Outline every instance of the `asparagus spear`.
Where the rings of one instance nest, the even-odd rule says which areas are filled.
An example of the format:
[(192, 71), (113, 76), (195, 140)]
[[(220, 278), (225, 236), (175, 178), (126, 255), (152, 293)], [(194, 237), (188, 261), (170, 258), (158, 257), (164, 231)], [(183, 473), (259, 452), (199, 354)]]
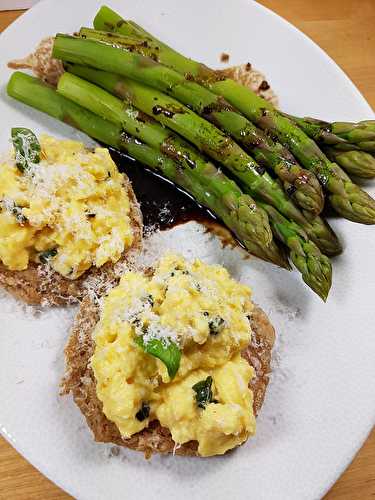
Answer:
[[(197, 62), (187, 58), (175, 51), (156, 38), (132, 21), (125, 20), (119, 15), (107, 6), (102, 6), (96, 14), (93, 24), (95, 29), (99, 31), (113, 32), (132, 37), (139, 37), (146, 41), (145, 48), (147, 50), (148, 45), (158, 47), (160, 54), (163, 54), (163, 59), (167, 58), (168, 62), (162, 62), (166, 65), (173, 68), (180, 73), (195, 76), (199, 73), (204, 78), (209, 78), (212, 72), (212, 70)], [(146, 55), (150, 56), (150, 53), (146, 53)]]
[(94, 19), (93, 24), (96, 30), (101, 30), (109, 32), (121, 32), (123, 25), (126, 30), (125, 34), (128, 35), (140, 36), (146, 35), (147, 37), (148, 33), (144, 29), (133, 23), (130, 21), (126, 21), (119, 15), (114, 11), (107, 6), (101, 6)]
[(332, 267), (329, 259), (321, 253), (318, 247), (309, 239), (304, 231), (295, 223), (288, 220), (273, 207), (260, 201), (256, 202), (267, 211), (274, 235), (286, 245), (290, 250), (290, 257), (293, 263), (300, 272), (305, 283), (311, 288), (325, 301), (326, 301), (331, 285), (332, 277)]
[(358, 145), (345, 142), (343, 142), (336, 144), (328, 146), (335, 151), (362, 151), (362, 150)]
[[(133, 23), (128, 23), (110, 9), (106, 8), (100, 10), (96, 16), (94, 23), (95, 29), (104, 29), (113, 27), (113, 30), (125, 34), (144, 36), (149, 40), (158, 44), (159, 52), (163, 52), (164, 63), (176, 68), (189, 60), (189, 78), (194, 79), (214, 92), (223, 97), (231, 104), (262, 129), (269, 130), (276, 135), (281, 143), (286, 144), (294, 155), (302, 164), (306, 168), (314, 172), (322, 184), (330, 194), (329, 199), (336, 211), (350, 220), (366, 224), (375, 224), (375, 202), (371, 197), (352, 182), (342, 169), (335, 164), (331, 163), (311, 138), (307, 135), (294, 123), (275, 109), (272, 104), (259, 97), (249, 89), (230, 79), (224, 78), (218, 73), (204, 65), (188, 59), (161, 42)], [(169, 59), (169, 63), (165, 62)]]
[(344, 151), (355, 150), (367, 152), (374, 154), (375, 152), (375, 141), (365, 141), (356, 144), (343, 142), (332, 146), (336, 149)]
[(39, 79), (22, 72), (16, 71), (10, 77), (7, 87), (7, 91), (8, 95), (61, 121), (83, 131), (93, 138), (113, 147), (119, 147), (118, 140), (118, 128), (108, 121), (98, 117), (97, 118), (89, 111), (60, 95), (53, 89), (45, 84)]
[(285, 115), (298, 125), (303, 131), (317, 142), (328, 145), (343, 144), (355, 144), (362, 150), (371, 152), (375, 151), (375, 120), (367, 120), (356, 123), (348, 122), (327, 122), (308, 117), (304, 118), (294, 117), (295, 116)]
[[(162, 123), (169, 126), (182, 135), (204, 148), (208, 152), (215, 148), (219, 151), (213, 156), (220, 159), (222, 155), (226, 164), (228, 158), (232, 160), (232, 172), (238, 172), (237, 177), (241, 180), (245, 191), (252, 196), (257, 195), (268, 203), (273, 205), (288, 217), (302, 225), (309, 236), (326, 255), (334, 255), (341, 252), (341, 247), (336, 236), (326, 223), (319, 217), (314, 218), (313, 225), (307, 218), (308, 212), (303, 214), (286, 198), (284, 193), (275, 181), (268, 176), (263, 170), (257, 171), (258, 167), (238, 146), (207, 122), (202, 119), (173, 99), (163, 94), (132, 80), (126, 79), (113, 74), (81, 66), (70, 66), (69, 70), (111, 91), (130, 98), (132, 103), (144, 112), (155, 116)], [(117, 119), (122, 119), (121, 114), (129, 106), (101, 89), (88, 83), (81, 79), (74, 79), (73, 75), (65, 73), (59, 81), (58, 90), (68, 97), (105, 118), (113, 120), (113, 113), (117, 114)], [(242, 154), (234, 155), (239, 150)], [(208, 132), (205, 126), (209, 126)], [(132, 130), (132, 134), (138, 133)]]
[(326, 147), (325, 150), (326, 155), (333, 161), (340, 165), (348, 174), (367, 179), (375, 178), (375, 157), (364, 151), (351, 150), (349, 151), (341, 151), (337, 150), (332, 147)]
[[(200, 162), (195, 168), (179, 165), (160, 153), (136, 141), (129, 141), (128, 137), (120, 126), (102, 118), (61, 95), (38, 79), (20, 72), (16, 72), (11, 75), (7, 88), (8, 94), (18, 100), (50, 115), (81, 130), (96, 139), (115, 148), (125, 150), (136, 159), (152, 168), (158, 168), (167, 177), (190, 192), (199, 202), (213, 211), (228, 227), (251, 253), (282, 267), (288, 268), (288, 263), (277, 247), (267, 229), (268, 225), (266, 213), (261, 209), (257, 209), (254, 201), (247, 195), (242, 193), (236, 184), (221, 173), (209, 162)], [(256, 227), (260, 224), (264, 224), (268, 245), (257, 239), (259, 234), (264, 236), (262, 230)], [(144, 117), (139, 116), (139, 121), (134, 117), (135, 128), (141, 128)]]
[[(189, 68), (188, 64), (182, 75), (169, 71), (169, 79), (174, 78), (175, 84), (170, 91), (168, 86), (158, 85), (158, 88), (172, 95), (177, 99), (230, 135), (249, 152), (251, 152), (257, 162), (261, 165), (271, 168), (283, 183), (284, 189), (289, 196), (302, 208), (310, 211), (315, 215), (320, 213), (324, 204), (323, 193), (319, 182), (313, 173), (301, 167), (290, 152), (280, 144), (276, 143), (262, 131), (256, 127), (246, 118), (237, 112), (220, 97), (193, 82), (186, 81), (184, 77)], [(159, 51), (157, 46), (146, 41), (105, 32), (93, 30), (89, 28), (80, 28), (80, 37), (103, 41), (111, 45), (120, 46), (150, 57), (163, 63), (162, 57), (159, 59)]]

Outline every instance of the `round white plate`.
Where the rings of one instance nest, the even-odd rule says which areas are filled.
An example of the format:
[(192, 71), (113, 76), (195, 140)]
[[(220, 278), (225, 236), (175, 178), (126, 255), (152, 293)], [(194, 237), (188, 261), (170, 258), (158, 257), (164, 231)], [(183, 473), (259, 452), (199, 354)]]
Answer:
[[(194, 222), (153, 237), (153, 250), (170, 248), (228, 266), (233, 275), (253, 286), (255, 300), (265, 308), (277, 328), (278, 340), (275, 355), (273, 378), (259, 419), (257, 437), (226, 457), (210, 459), (155, 457), (147, 461), (137, 452), (112, 450), (109, 446), (94, 443), (82, 417), (69, 398), (58, 397), (58, 384), (63, 372), (63, 348), (74, 311), (70, 308), (38, 311), (23, 306), (4, 293), (0, 296), (0, 424), (3, 435), (32, 463), (51, 479), (75, 497), (82, 499), (125, 498), (174, 500), (207, 498), (220, 500), (229, 498), (286, 499), (314, 499), (322, 496), (343, 471), (364, 440), (375, 421), (375, 343), (374, 326), (375, 268), (373, 262), (375, 251), (374, 229), (335, 219), (332, 223), (345, 244), (345, 253), (334, 261), (334, 284), (328, 301), (325, 305), (305, 287), (297, 273), (288, 273), (254, 259), (244, 260), (241, 251), (224, 249)], [(181, 51), (213, 66), (218, 66), (221, 51), (229, 53), (233, 64), (249, 61), (264, 72), (279, 96), (283, 110), (302, 115), (315, 115), (326, 119), (357, 120), (373, 117), (371, 109), (342, 71), (312, 42), (285, 21), (256, 3), (243, 0), (191, 0), (184, 2), (169, 0), (127, 2), (111, 0), (110, 5), (128, 18), (132, 18)], [(89, 25), (101, 2), (97, 1), (43, 1), (15, 22), (0, 38), (1, 123), (0, 150), (9, 148), (9, 135), (11, 126), (23, 126), (65, 137), (78, 137), (76, 131), (5, 97), (4, 87), (10, 74), (5, 62), (28, 53), (42, 37), (59, 32), (72, 32), (82, 25)]]

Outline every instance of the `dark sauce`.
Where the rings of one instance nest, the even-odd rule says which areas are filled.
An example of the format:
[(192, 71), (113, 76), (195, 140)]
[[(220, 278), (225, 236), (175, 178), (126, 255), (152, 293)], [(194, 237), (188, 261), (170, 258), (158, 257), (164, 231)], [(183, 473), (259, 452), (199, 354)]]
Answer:
[(224, 245), (242, 246), (211, 211), (201, 205), (184, 190), (158, 173), (139, 163), (125, 153), (110, 147), (109, 150), (113, 160), (121, 172), (125, 173), (130, 180), (143, 214), (144, 233), (148, 234), (155, 230), (165, 230), (190, 221), (196, 221), (204, 225), (208, 231), (218, 236)]

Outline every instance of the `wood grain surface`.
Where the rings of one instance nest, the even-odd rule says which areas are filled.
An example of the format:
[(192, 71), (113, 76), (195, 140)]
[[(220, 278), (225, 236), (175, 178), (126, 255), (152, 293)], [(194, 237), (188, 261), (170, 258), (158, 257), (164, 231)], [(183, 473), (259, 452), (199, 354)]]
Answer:
[[(318, 43), (346, 72), (363, 94), (373, 108), (375, 108), (375, 0), (261, 0), (260, 3), (273, 10), (291, 22)], [(17, 453), (4, 439), (0, 438), (0, 500), (41, 499), (56, 500), (71, 498), (48, 480)], [(325, 500), (375, 500), (375, 432), (374, 430), (349, 467), (326, 496)], [(23, 12), (21, 11), (0, 12), (0, 32)]]

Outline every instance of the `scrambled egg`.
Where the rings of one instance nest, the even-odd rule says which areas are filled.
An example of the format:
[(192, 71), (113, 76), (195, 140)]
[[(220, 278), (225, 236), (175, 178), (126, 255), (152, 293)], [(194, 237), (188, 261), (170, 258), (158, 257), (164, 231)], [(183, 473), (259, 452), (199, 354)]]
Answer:
[[(169, 429), (176, 444), (182, 444), (195, 439), (198, 443), (198, 453), (202, 456), (221, 454), (243, 442), (255, 432), (255, 418), (253, 412), (253, 395), (247, 384), (254, 375), (253, 369), (241, 356), (241, 352), (250, 342), (251, 332), (248, 317), (252, 309), (250, 288), (231, 279), (224, 267), (208, 265), (197, 259), (190, 263), (180, 256), (168, 254), (161, 259), (152, 276), (130, 271), (124, 274), (119, 285), (104, 298), (100, 319), (94, 333), (96, 347), (91, 363), (96, 378), (98, 398), (102, 401), (104, 414), (116, 424), (122, 435), (127, 438), (147, 427), (150, 422), (156, 419)], [(166, 365), (159, 359), (146, 352), (139, 343), (139, 336), (145, 346), (153, 340), (159, 339), (167, 346), (171, 343), (178, 345), (181, 352), (180, 364), (174, 379), (170, 378)]]
[(123, 184), (123, 177), (118, 171), (106, 148), (96, 148), (94, 152), (87, 151), (82, 143), (69, 140), (58, 140), (45, 135), (41, 137), (42, 160), (23, 173), (17, 167), (13, 158), (0, 164), (0, 261), (10, 270), (18, 271), (26, 269), (30, 262), (48, 262), (55, 271), (68, 278), (75, 279), (92, 266), (100, 267), (107, 262), (116, 262), (133, 241), (133, 235), (129, 216), (130, 204), (127, 191)]

